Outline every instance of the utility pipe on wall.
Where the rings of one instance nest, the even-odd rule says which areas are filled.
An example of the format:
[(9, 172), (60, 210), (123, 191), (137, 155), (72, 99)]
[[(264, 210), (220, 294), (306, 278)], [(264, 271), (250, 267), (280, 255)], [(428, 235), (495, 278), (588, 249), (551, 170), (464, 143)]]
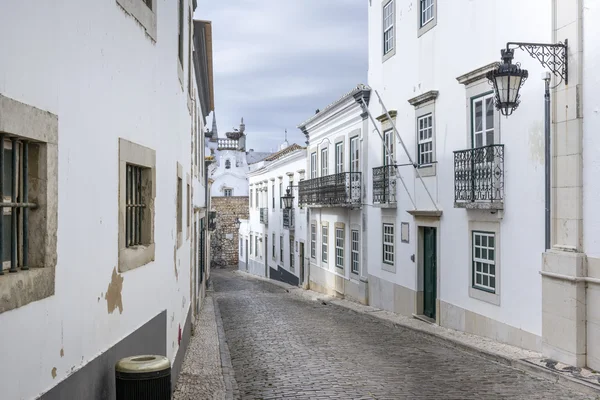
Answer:
[(545, 101), (545, 178), (545, 249), (547, 250), (551, 248), (551, 128), (550, 105), (550, 80), (551, 76), (549, 72), (546, 72), (543, 76), (545, 83), (545, 93), (544, 97)]

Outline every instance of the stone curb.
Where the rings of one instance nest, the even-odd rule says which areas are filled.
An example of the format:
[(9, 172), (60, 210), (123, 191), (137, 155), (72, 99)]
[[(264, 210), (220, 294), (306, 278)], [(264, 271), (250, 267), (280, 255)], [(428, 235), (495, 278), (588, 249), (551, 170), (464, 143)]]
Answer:
[(235, 377), (235, 373), (231, 361), (229, 349), (226, 339), (218, 302), (217, 298), (213, 296), (214, 311), (216, 320), (220, 354), (223, 379), (225, 386), (225, 399), (228, 400), (238, 399), (239, 395), (238, 386)]
[(234, 270), (233, 272), (240, 275), (254, 279), (265, 281), (285, 289), (290, 293), (303, 298), (314, 301), (324, 301), (329, 304), (343, 308), (360, 314), (367, 315), (380, 321), (427, 335), (430, 339), (440, 340), (462, 350), (485, 358), (498, 363), (512, 367), (519, 370), (553, 382), (577, 391), (594, 396), (593, 399), (600, 399), (600, 390), (588, 383), (541, 367), (533, 364), (524, 359), (513, 358), (506, 355), (493, 352), (471, 344), (465, 343), (457, 339), (445, 336), (441, 334), (387, 319), (378, 314), (381, 310), (371, 306), (367, 306), (357, 303), (350, 307), (338, 298), (304, 289), (281, 282), (251, 274), (244, 271)]

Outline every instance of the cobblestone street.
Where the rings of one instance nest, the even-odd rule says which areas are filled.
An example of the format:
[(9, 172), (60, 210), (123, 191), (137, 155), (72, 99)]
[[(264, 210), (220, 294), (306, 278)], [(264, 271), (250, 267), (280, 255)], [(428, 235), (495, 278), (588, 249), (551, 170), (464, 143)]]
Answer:
[(592, 398), (551, 382), (452, 347), (440, 340), (431, 339), (409, 329), (394, 327), (370, 317), (332, 305), (309, 301), (290, 294), (283, 288), (266, 282), (244, 277), (229, 271), (214, 271), (213, 276), (216, 303), (222, 322), (237, 385), (234, 384), (234, 398), (253, 399), (472, 399), (585, 399)]

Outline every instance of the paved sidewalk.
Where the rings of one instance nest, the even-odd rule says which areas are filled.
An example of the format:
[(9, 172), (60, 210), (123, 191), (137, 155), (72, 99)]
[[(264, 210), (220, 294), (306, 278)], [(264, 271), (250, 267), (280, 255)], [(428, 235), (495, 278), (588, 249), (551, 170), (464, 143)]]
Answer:
[(238, 270), (233, 272), (245, 277), (269, 282), (285, 289), (290, 293), (308, 300), (323, 302), (341, 307), (388, 322), (393, 325), (408, 328), (430, 336), (443, 339), (453, 346), (474, 353), (478, 354), (495, 361), (545, 378), (561, 384), (572, 389), (586, 393), (600, 399), (600, 378), (588, 370), (559, 365), (543, 358), (541, 354), (498, 342), (492, 339), (446, 328), (417, 319), (403, 316), (394, 313), (369, 306), (293, 286), (285, 283), (257, 276)]
[(199, 400), (226, 399), (226, 387), (223, 375), (218, 332), (218, 327), (213, 298), (210, 294), (205, 298), (199, 318), (195, 321), (194, 334), (186, 352), (181, 372), (172, 399), (177, 400)]

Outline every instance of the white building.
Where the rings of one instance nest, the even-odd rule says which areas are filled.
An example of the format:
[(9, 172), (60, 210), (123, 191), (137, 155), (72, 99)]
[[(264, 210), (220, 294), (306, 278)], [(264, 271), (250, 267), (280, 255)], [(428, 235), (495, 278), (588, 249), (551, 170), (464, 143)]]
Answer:
[[(583, 39), (595, 37), (600, 10), (590, 2), (562, 2), (503, 0), (485, 2), (422, 0), (415, 2), (399, 0), (377, 0), (369, 3), (369, 84), (373, 90), (369, 111), (376, 119), (368, 139), (368, 194), (366, 212), (369, 259), (369, 304), (406, 315), (418, 315), (444, 326), (485, 336), (517, 346), (543, 352), (547, 356), (574, 365), (600, 366), (599, 301), (600, 264), (591, 257), (600, 254), (595, 227), (600, 226), (593, 207), (582, 208), (582, 204), (596, 204), (595, 178), (597, 167), (596, 118), (597, 88), (582, 86), (586, 74), (592, 74), (599, 58), (593, 45), (583, 64)], [(544, 143), (544, 84), (541, 64), (522, 49), (516, 49), (513, 57), (529, 71), (529, 78), (521, 90), (521, 104), (511, 117), (504, 119), (494, 107), (493, 91), (484, 74), (493, 68), (507, 42), (562, 43), (568, 38), (569, 71), (568, 84), (557, 75), (553, 75), (552, 118), (552, 202), (551, 249), (541, 257), (545, 250)], [(584, 165), (582, 159), (583, 143), (590, 152)], [(582, 126), (583, 114), (592, 121)], [(582, 184), (590, 185), (583, 196)]]
[[(293, 144), (266, 158), (262, 167), (248, 174), (250, 198), (249, 209), (249, 220), (241, 220), (240, 233), (240, 261), (239, 268), (260, 276), (268, 277), (295, 285), (301, 285), (305, 280), (307, 221), (307, 212), (305, 208), (299, 208), (297, 185), (305, 178), (306, 150), (297, 144)], [(282, 197), (286, 195), (288, 188), (294, 197), (292, 209), (285, 209)]]
[(299, 128), (307, 137), (307, 159), (308, 179), (299, 183), (299, 201), (301, 206), (309, 208), (309, 256), (310, 260), (309, 283), (311, 289), (326, 293), (336, 294), (367, 304), (369, 291), (367, 286), (368, 265), (362, 237), (366, 234), (361, 212), (367, 193), (365, 175), (367, 160), (363, 158), (368, 129), (367, 113), (363, 113), (359, 102), (363, 101), (369, 104), (370, 88), (359, 84), (357, 87), (301, 124)]
[[(4, 146), (0, 175), (6, 178), (1, 193), (5, 217), (1, 228), (0, 323), (3, 340), (0, 345), (3, 362), (0, 366), (0, 385), (3, 399), (106, 399), (115, 397), (114, 363), (122, 357), (148, 353), (170, 357), (174, 381), (177, 377), (190, 334), (194, 303), (199, 304), (206, 273), (201, 267), (201, 231), (205, 210), (203, 142), (204, 117), (213, 109), (211, 23), (192, 20), (196, 0), (165, 2), (154, 0), (75, 1), (42, 3), (28, 0), (4, 2), (0, 5), (0, 34), (7, 39), (0, 43), (0, 137)], [(9, 189), (8, 179), (19, 188), (16, 193)]]
[(249, 193), (248, 190), (248, 180), (247, 175), (250, 170), (250, 165), (258, 162), (272, 153), (256, 152), (252, 149), (246, 152), (246, 145), (247, 135), (245, 132), (245, 125), (242, 117), (239, 128), (226, 133), (226, 138), (219, 138), (217, 128), (215, 117), (213, 115), (213, 122), (212, 129), (209, 134), (210, 140), (216, 148), (215, 155), (215, 163), (210, 166), (210, 175), (214, 182), (211, 189), (211, 197), (247, 197)]

